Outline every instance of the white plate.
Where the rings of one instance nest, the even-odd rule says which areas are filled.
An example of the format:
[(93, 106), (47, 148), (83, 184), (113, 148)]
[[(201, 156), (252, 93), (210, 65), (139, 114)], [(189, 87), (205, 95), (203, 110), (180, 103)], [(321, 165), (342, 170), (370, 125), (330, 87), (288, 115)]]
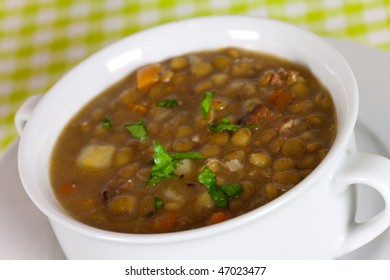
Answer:
[[(15, 141), (0, 157), (0, 259), (61, 259), (65, 258), (45, 216), (34, 206), (27, 196), (20, 181), (17, 168), (17, 151), (18, 141)], [(354, 70), (358, 81), (360, 92), (360, 108), (358, 122), (356, 129), (357, 142), (359, 151), (376, 153), (388, 157), (390, 149), (390, 126), (386, 125), (388, 106), (390, 99), (390, 93), (386, 94), (390, 89), (390, 80), (388, 76), (388, 69), (390, 69), (390, 55), (384, 52), (347, 41), (328, 39), (346, 58)], [(373, 241), (361, 248), (343, 257), (342, 259), (390, 259), (390, 230), (388, 230)], [(379, 211), (383, 206), (383, 202), (377, 194), (362, 187), (360, 191), (362, 199), (358, 219), (364, 219)]]

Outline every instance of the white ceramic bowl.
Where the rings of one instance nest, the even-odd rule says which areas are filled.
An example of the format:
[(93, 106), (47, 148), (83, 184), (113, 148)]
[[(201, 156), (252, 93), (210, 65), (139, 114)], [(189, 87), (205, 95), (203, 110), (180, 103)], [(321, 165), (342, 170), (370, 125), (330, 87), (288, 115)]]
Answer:
[[(386, 229), (390, 223), (389, 207), (390, 195), (388, 187), (390, 180), (384, 169), (390, 167), (389, 160), (371, 155), (350, 155), (347, 151), (353, 151), (353, 131), (358, 112), (358, 91), (354, 75), (344, 59), (334, 48), (320, 38), (306, 31), (279, 21), (239, 16), (217, 16), (191, 19), (164, 25), (132, 35), (108, 47), (92, 56), (73, 69), (52, 87), (33, 110), (37, 99), (31, 100), (17, 113), (16, 124), (22, 133), (19, 151), (19, 168), (22, 181), (29, 196), (41, 211), (46, 214), (67, 257), (73, 259), (249, 259), (334, 258), (365, 244)], [(58, 204), (51, 189), (49, 177), (50, 156), (58, 136), (71, 117), (95, 96), (139, 66), (194, 51), (214, 49), (233, 46), (270, 53), (307, 65), (333, 95), (338, 116), (339, 130), (333, 147), (319, 166), (297, 186), (277, 199), (251, 212), (220, 224), (182, 232), (149, 235), (116, 233), (93, 228), (74, 220)], [(386, 209), (375, 218), (360, 225), (354, 224), (355, 204), (354, 189), (348, 186), (353, 183), (363, 183), (370, 185), (381, 193), (386, 203)]]

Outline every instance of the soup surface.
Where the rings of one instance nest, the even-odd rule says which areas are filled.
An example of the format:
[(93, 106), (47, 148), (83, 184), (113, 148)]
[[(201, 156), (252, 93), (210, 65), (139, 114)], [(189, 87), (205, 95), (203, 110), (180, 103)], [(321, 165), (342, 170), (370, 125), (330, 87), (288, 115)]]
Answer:
[(141, 67), (91, 101), (66, 126), (56, 145), (51, 162), (51, 178), (54, 191), (59, 202), (74, 218), (92, 226), (113, 231), (133, 233), (154, 233), (186, 230), (222, 222), (257, 208), (285, 193), (307, 176), (322, 160), (332, 145), (337, 129), (335, 109), (331, 96), (307, 68), (276, 57), (237, 48), (227, 48), (221, 50), (193, 53), (171, 58), (161, 62)]

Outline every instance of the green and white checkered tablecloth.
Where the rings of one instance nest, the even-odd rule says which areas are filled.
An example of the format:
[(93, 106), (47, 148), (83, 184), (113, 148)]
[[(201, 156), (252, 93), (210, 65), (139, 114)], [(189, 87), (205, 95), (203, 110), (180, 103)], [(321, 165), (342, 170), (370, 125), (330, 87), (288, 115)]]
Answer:
[(279, 19), (304, 27), (320, 35), (349, 39), (390, 51), (390, 0), (321, 0), (317, 1), (289, 0), (94, 0), (0, 0), (0, 153), (18, 136), (13, 124), (14, 114), (26, 98), (32, 95), (44, 93), (66, 72), (90, 54), (123, 37), (143, 29), (166, 22), (192, 17), (219, 14), (241, 14)]

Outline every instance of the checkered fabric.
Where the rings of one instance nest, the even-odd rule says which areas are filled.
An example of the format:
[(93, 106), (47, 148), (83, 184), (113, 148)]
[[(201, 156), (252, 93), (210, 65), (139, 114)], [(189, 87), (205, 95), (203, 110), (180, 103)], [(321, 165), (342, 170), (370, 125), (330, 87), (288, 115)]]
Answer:
[(127, 0), (0, 0), (0, 151), (5, 149), (17, 136), (13, 123), (15, 113), (22, 103), (31, 95), (45, 93), (63, 74), (92, 53), (123, 37), (143, 29), (167, 22), (186, 18), (217, 14), (241, 14), (279, 19), (298, 25), (323, 36), (330, 36), (338, 38), (346, 38), (390, 51), (390, 0), (384, 0), (288, 0)]

